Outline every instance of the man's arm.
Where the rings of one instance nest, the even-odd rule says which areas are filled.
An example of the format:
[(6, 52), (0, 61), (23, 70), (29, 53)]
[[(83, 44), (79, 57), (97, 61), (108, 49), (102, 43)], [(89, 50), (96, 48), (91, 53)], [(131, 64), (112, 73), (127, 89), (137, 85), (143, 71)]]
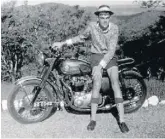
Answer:
[(91, 36), (91, 25), (88, 25), (84, 32), (77, 36), (62, 42), (57, 42), (53, 43), (52, 48), (57, 49), (61, 49), (62, 47), (62, 46), (66, 45), (70, 45), (78, 43), (82, 43), (83, 42)]
[(106, 66), (110, 61), (113, 57), (115, 53), (117, 47), (118, 39), (119, 31), (118, 33), (118, 28), (116, 25), (113, 30), (113, 36), (109, 39), (111, 39), (109, 44), (108, 51), (104, 56), (102, 60), (100, 61), (99, 65), (101, 65), (104, 69)]
[(89, 38), (91, 35), (91, 27), (89, 24), (86, 29), (84, 30), (86, 31), (82, 31), (84, 32), (79, 35), (70, 39), (69, 39), (64, 42), (68, 45), (76, 44), (77, 43), (81, 43), (85, 42), (85, 40)]

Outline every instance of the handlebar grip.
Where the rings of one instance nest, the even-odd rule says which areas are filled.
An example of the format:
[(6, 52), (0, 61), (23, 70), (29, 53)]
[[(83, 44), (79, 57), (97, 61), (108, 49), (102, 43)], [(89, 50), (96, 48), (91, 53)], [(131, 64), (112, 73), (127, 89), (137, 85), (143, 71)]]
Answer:
[(54, 50), (51, 45), (50, 47), (49, 45), (49, 49), (54, 53), (58, 52), (56, 51), (58, 50)]

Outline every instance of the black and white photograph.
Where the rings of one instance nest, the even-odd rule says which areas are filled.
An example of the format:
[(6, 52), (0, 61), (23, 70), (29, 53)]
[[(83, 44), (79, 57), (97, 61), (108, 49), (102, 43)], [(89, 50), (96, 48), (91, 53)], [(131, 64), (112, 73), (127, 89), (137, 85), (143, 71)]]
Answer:
[(1, 0), (1, 138), (165, 138), (165, 0)]

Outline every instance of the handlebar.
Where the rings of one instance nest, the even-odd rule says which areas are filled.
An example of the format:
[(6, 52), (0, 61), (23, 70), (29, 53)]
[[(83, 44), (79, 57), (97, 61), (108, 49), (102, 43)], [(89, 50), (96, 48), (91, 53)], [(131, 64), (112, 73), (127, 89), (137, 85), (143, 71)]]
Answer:
[(53, 49), (52, 46), (49, 46), (49, 50), (50, 50), (55, 53), (56, 53), (56, 50)]
[[(53, 49), (52, 46), (49, 46), (49, 50), (53, 53), (53, 56), (57, 58), (57, 57), (61, 57), (65, 54), (67, 49), (72, 48), (73, 48), (73, 45), (69, 46), (65, 44), (66, 45), (63, 45), (61, 49), (56, 49), (58, 50)], [(68, 57), (69, 57), (69, 56), (68, 55)]]

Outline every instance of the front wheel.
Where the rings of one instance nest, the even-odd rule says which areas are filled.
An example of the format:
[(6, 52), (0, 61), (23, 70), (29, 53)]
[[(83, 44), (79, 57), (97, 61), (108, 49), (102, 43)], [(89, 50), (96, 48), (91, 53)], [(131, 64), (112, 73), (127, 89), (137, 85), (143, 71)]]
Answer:
[[(52, 110), (53, 107), (51, 106), (45, 105), (49, 103), (46, 102), (52, 102), (53, 100), (53, 95), (50, 91), (46, 86), (42, 89), (32, 107), (30, 104), (30, 103), (35, 93), (34, 93), (38, 86), (39, 88), (40, 81), (38, 80), (27, 80), (29, 81), (25, 81), (22, 83), (17, 85), (9, 96), (8, 99), (8, 108), (9, 112), (14, 119), (19, 122), (25, 124), (39, 122), (44, 120), (51, 114)], [(42, 103), (43, 102), (45, 103)]]
[(122, 82), (123, 80), (122, 84), (123, 86), (123, 82), (125, 86), (124, 90), (122, 87), (123, 96), (124, 100), (126, 103), (124, 105), (124, 112), (127, 113), (131, 113), (137, 111), (143, 104), (146, 98), (147, 94), (147, 90), (146, 85), (142, 77), (138, 72), (132, 71), (126, 71), (122, 73)]

